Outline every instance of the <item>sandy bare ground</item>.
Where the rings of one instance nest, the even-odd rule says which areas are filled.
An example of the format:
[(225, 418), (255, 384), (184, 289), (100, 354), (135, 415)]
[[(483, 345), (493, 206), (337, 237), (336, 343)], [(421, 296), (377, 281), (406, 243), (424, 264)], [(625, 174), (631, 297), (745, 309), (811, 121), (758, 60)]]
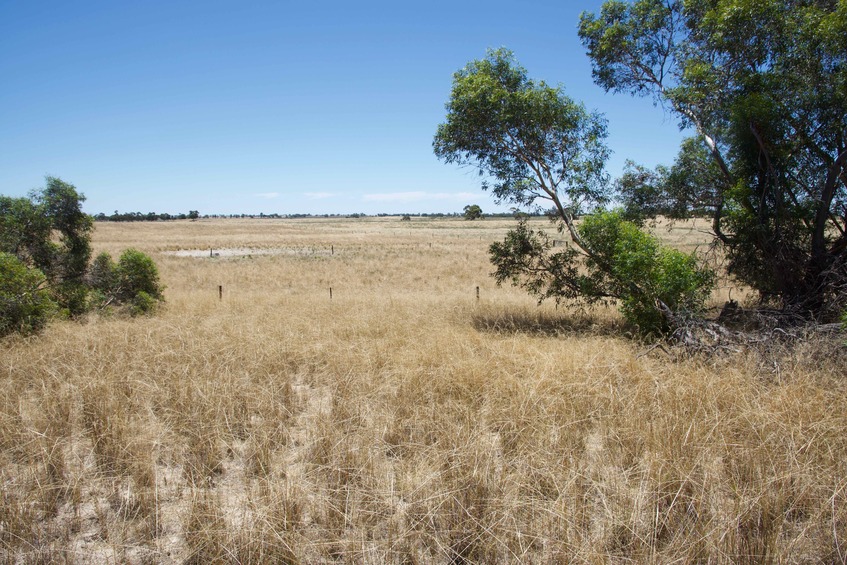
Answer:
[(162, 254), (180, 257), (197, 258), (222, 257), (239, 257), (256, 256), (279, 255), (299, 255), (303, 256), (320, 255), (330, 255), (334, 251), (330, 249), (302, 248), (263, 248), (237, 247), (235, 248), (211, 249), (182, 249), (174, 251), (166, 251)]

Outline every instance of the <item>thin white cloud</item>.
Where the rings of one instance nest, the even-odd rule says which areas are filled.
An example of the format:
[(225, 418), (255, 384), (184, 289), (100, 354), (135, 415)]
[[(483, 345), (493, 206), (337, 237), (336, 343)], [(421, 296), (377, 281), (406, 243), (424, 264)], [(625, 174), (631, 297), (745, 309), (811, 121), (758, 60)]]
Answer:
[(478, 194), (466, 192), (452, 193), (431, 193), (423, 191), (413, 191), (409, 192), (379, 193), (363, 195), (362, 200), (369, 202), (416, 202), (428, 200), (453, 201), (464, 201), (470, 199), (479, 198)]
[(263, 193), (258, 193), (254, 194), (254, 196), (259, 198), (266, 199), (274, 199), (279, 197), (281, 195), (277, 192), (267, 192)]
[(302, 194), (307, 198), (315, 200), (324, 199), (330, 198), (334, 196), (334, 194), (329, 192), (306, 192)]

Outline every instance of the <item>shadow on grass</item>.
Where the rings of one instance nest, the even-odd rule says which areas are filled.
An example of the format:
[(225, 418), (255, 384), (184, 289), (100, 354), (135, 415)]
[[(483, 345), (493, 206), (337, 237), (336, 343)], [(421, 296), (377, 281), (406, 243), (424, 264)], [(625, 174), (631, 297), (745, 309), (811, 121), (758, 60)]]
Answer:
[(629, 331), (622, 321), (599, 316), (593, 316), (586, 312), (570, 313), (533, 312), (519, 309), (498, 311), (484, 310), (473, 312), (470, 319), (473, 327), (479, 331), (502, 334), (520, 334), (544, 336), (564, 336), (585, 335), (609, 337), (631, 338)]

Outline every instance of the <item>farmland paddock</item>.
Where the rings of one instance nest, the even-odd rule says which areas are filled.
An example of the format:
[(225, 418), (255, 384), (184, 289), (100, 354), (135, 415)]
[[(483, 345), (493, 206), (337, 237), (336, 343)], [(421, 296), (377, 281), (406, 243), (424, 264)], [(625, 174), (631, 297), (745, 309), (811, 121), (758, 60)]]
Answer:
[[(95, 253), (133, 247), (151, 255), (158, 265), (167, 301), (154, 316), (131, 319), (105, 313), (80, 322), (54, 322), (39, 336), (0, 341), (0, 481), (0, 560), (12, 562), (128, 563), (367, 563), (740, 562), (843, 562), (847, 557), (847, 358), (841, 340), (828, 336), (782, 348), (675, 359), (630, 337), (614, 307), (585, 310), (537, 303), (521, 291), (494, 285), (486, 248), (510, 228), (512, 220), (330, 218), (286, 220), (208, 220), (160, 223), (98, 223), (92, 240)], [(702, 225), (657, 226), (656, 234), (684, 251), (705, 248)], [(746, 297), (724, 281), (712, 304)]]

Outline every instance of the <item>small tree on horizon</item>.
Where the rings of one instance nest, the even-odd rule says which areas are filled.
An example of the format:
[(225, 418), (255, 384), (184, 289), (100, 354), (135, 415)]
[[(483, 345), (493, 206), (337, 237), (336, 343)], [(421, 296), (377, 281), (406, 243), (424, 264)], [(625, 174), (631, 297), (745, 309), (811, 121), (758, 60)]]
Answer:
[(474, 220), (479, 219), (483, 217), (483, 212), (480, 206), (475, 204), (471, 205), (466, 205), (463, 209), (464, 220)]

